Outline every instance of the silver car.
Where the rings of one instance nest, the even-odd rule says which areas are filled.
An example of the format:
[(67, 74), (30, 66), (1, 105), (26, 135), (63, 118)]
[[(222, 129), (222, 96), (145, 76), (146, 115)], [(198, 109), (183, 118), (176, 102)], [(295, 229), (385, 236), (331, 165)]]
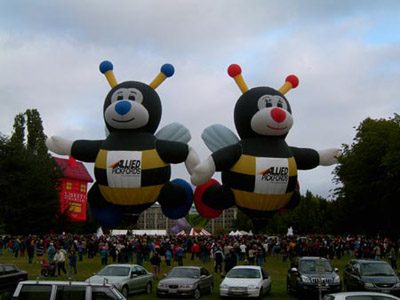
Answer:
[(324, 295), (326, 296), (322, 299), (325, 300), (400, 300), (400, 298), (396, 297), (395, 296), (383, 293), (369, 292), (341, 292), (343, 293), (330, 294)]
[(93, 276), (87, 279), (86, 282), (95, 283), (103, 283), (105, 282), (114, 285), (127, 299), (129, 294), (144, 292), (150, 294), (152, 290), (153, 282), (153, 274), (149, 272), (140, 265), (130, 264), (112, 264), (105, 267)]
[(202, 267), (192, 266), (186, 266), (184, 267), (174, 267), (168, 274), (165, 279), (160, 281), (157, 287), (157, 296), (161, 297), (170, 296), (186, 296), (193, 297), (197, 300), (204, 293), (213, 293), (213, 277), (206, 268)]
[(244, 266), (236, 266), (227, 273), (225, 277), (220, 286), (220, 298), (245, 297), (252, 297), (262, 299), (264, 295), (269, 294), (271, 290), (271, 279), (268, 273), (263, 267), (257, 266), (246, 265)]
[(94, 300), (98, 299), (109, 300), (126, 300), (126, 298), (113, 286), (109, 284), (99, 284), (83, 282), (69, 281), (23, 281), (19, 283), (13, 295), (13, 300), (39, 299), (42, 300), (71, 299), (75, 299)]

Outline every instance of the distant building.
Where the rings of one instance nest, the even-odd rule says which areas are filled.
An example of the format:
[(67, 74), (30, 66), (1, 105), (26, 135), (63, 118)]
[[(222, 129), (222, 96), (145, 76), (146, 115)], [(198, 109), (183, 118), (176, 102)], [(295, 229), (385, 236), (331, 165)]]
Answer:
[(64, 175), (60, 180), (60, 211), (63, 212), (67, 211), (67, 214), (71, 221), (86, 221), (87, 192), (87, 182), (93, 182), (92, 178), (83, 164), (83, 163), (77, 161), (71, 157), (68, 159), (53, 157), (54, 160)]
[[(141, 213), (137, 223), (135, 226), (135, 229), (146, 230), (157, 230), (164, 229), (170, 233), (172, 228), (175, 226), (174, 221), (165, 217), (165, 216), (162, 212), (160, 204), (155, 203), (149, 208), (142, 213)], [(231, 208), (224, 211), (223, 212), (220, 217), (210, 220), (205, 227), (207, 231), (213, 234), (220, 230), (224, 230), (226, 231), (231, 230), (235, 221), (237, 217), (237, 208)], [(196, 213), (194, 205), (189, 213)]]

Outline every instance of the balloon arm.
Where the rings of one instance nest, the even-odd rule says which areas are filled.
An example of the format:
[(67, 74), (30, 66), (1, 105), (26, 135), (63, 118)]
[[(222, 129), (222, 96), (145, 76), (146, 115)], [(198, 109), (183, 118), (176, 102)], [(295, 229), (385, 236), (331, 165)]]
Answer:
[(189, 146), (189, 152), (187, 157), (185, 161), (185, 165), (187, 170), (190, 175), (193, 174), (193, 171), (195, 168), (200, 162), (199, 156), (198, 156), (197, 152), (193, 148)]
[(341, 150), (338, 148), (330, 148), (328, 149), (320, 150), (318, 151), (319, 157), (319, 165), (325, 166), (329, 166), (337, 163), (338, 162), (337, 158), (341, 155)]
[(194, 185), (198, 186), (203, 184), (207, 182), (212, 177), (216, 170), (215, 164), (212, 156), (209, 156), (206, 160), (198, 164), (194, 169), (191, 175), (191, 181)]
[(95, 162), (96, 159), (99, 152), (102, 147), (104, 140), (77, 140), (73, 142), (71, 151), (71, 155), (75, 158), (82, 161), (87, 162)]
[(187, 158), (190, 153), (190, 148), (187, 144), (179, 142), (166, 140), (158, 140), (157, 138), (156, 145), (156, 149), (158, 154), (163, 161), (167, 163), (171, 163), (175, 164), (184, 162)]
[(46, 140), (46, 145), (49, 150), (57, 154), (62, 155), (71, 155), (71, 152), (73, 141), (57, 136), (52, 136)]

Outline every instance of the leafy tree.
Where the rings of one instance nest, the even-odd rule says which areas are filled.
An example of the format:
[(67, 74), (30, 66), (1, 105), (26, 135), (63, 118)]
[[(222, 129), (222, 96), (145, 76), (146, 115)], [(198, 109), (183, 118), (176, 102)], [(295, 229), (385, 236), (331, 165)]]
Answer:
[[(20, 233), (43, 233), (55, 228), (55, 216), (59, 209), (58, 180), (61, 174), (54, 166), (54, 162), (48, 153), (45, 144), (45, 137), (39, 113), (35, 110), (27, 110), (26, 114), (20, 114), (15, 117), (14, 130), (10, 139), (2, 136), (0, 147), (0, 189), (1, 193), (0, 204), (0, 218), (4, 225), (4, 230), (9, 233), (15, 234)], [(27, 116), (27, 142), (25, 145), (25, 116)]]
[(337, 204), (343, 212), (338, 220), (339, 228), (342, 232), (349, 232), (371, 234), (381, 233), (396, 236), (400, 236), (400, 230), (397, 221), (400, 204), (398, 200), (400, 189), (400, 117), (396, 114), (394, 118), (374, 120), (369, 118), (365, 119), (358, 127), (356, 135), (352, 144), (343, 146), (343, 156), (339, 158), (339, 164), (335, 170), (335, 179), (343, 184), (337, 191)]

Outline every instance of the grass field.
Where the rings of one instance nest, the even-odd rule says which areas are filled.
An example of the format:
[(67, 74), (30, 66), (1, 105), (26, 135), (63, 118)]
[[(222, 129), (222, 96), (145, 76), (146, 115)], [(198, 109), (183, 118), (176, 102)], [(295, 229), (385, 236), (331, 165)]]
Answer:
[[(264, 266), (271, 276), (272, 284), (272, 292), (265, 299), (277, 300), (288, 299), (296, 299), (292, 296), (287, 295), (286, 288), (286, 275), (289, 265), (289, 261), (283, 262), (281, 257), (278, 261), (272, 257), (267, 257)], [(0, 256), (0, 263), (9, 263), (17, 265), (22, 270), (26, 270), (29, 275), (29, 279), (34, 280), (40, 275), (41, 265), (36, 262), (29, 264), (27, 257), (20, 257), (16, 258), (12, 255), (3, 251), (3, 255)], [(87, 259), (85, 256), (82, 262), (78, 262), (77, 268), (78, 274), (72, 276), (72, 280), (83, 281), (97, 272), (102, 268), (99, 255), (93, 259)], [(221, 276), (218, 274), (214, 274), (214, 293), (211, 295), (205, 295), (202, 299), (219, 299), (219, 292), (218, 288), (222, 280)], [(339, 272), (341, 276), (344, 266), (350, 258), (348, 255), (339, 260), (335, 259), (331, 262), (331, 266), (339, 268)], [(154, 286), (151, 295), (142, 294), (131, 296), (130, 299), (153, 300), (158, 299), (155, 290)], [(192, 261), (187, 257), (184, 261), (184, 265), (203, 265), (202, 261), (196, 260)], [(163, 261), (161, 267), (161, 274), (167, 273), (169, 269)], [(213, 262), (209, 262), (204, 265), (209, 271), (213, 273)], [(51, 280), (68, 280), (68, 275), (61, 275), (61, 277), (51, 278)], [(144, 266), (147, 270), (151, 270), (149, 261), (145, 261)], [(39, 278), (42, 280), (46, 280), (46, 278)], [(155, 287), (158, 283), (156, 280)]]

